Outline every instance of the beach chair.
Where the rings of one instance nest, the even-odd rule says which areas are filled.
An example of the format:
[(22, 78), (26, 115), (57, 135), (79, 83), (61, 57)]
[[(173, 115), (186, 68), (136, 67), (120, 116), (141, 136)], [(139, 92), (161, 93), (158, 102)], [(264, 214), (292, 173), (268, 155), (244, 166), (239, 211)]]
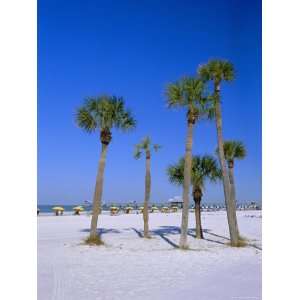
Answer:
[(113, 217), (113, 215), (117, 215), (119, 210), (119, 208), (114, 206), (110, 208), (110, 213)]
[(171, 212), (177, 212), (178, 211), (178, 207), (176, 206), (172, 206), (171, 208)]
[(155, 206), (154, 205), (151, 209), (151, 213), (157, 212), (160, 210)]
[(126, 214), (130, 214), (132, 212), (133, 208), (128, 206), (127, 208), (126, 206), (124, 210)]
[(163, 213), (168, 213), (169, 211), (169, 207), (165, 207), (167, 206), (163, 207), (162, 206), (161, 211)]

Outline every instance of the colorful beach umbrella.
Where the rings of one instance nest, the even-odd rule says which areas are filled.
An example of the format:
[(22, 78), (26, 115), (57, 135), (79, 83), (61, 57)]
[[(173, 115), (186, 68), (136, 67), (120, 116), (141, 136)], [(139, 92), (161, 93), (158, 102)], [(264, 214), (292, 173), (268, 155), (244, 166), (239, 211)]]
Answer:
[(52, 210), (63, 211), (64, 211), (64, 208), (63, 207), (55, 206), (57, 207), (53, 207)]
[(78, 211), (84, 211), (84, 208), (81, 206), (77, 206), (73, 208), (73, 210)]

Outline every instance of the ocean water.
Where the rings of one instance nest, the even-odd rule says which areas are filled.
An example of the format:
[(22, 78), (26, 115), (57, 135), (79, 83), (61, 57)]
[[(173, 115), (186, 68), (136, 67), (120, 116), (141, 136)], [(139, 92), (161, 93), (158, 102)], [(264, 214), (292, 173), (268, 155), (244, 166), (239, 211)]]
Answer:
[[(54, 205), (37, 205), (40, 210), (40, 214), (48, 214), (53, 213), (52, 207), (57, 206), (62, 206), (64, 209), (64, 213), (69, 214), (73, 211), (73, 207), (80, 205), (84, 208), (87, 213), (91, 211), (92, 209), (92, 205), (84, 205), (80, 204), (68, 205), (58, 204)], [(206, 206), (206, 205), (210, 207), (214, 206), (216, 207), (217, 206), (224, 209), (225, 207), (224, 205), (220, 204), (202, 203), (202, 206)], [(167, 206), (171, 205), (169, 204), (171, 203), (151, 203), (150, 206), (155, 205), (158, 207)], [(102, 210), (103, 208), (103, 211), (109, 211), (112, 204), (103, 204)], [(120, 203), (118, 204), (114, 203), (119, 207), (126, 207), (127, 205), (128, 204)], [(144, 205), (141, 203), (139, 203), (135, 205), (130, 205), (136, 208), (137, 208)], [(190, 208), (192, 208), (194, 203), (190, 203)], [(262, 205), (258, 204), (259, 208), (260, 207)]]

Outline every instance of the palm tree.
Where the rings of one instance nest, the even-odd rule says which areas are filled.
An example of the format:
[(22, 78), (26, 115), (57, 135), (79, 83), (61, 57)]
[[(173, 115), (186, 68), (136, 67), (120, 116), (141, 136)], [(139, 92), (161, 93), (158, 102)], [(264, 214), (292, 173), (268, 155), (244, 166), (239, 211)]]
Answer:
[(97, 175), (93, 201), (93, 208), (91, 224), (90, 237), (91, 240), (98, 238), (97, 233), (97, 226), (98, 216), (100, 212), (103, 188), (104, 171), (108, 146), (112, 138), (112, 129), (115, 128), (123, 131), (127, 131), (134, 128), (136, 126), (136, 122), (130, 111), (126, 109), (123, 99), (113, 96), (102, 96), (94, 98), (90, 98), (85, 101), (84, 105), (77, 110), (76, 117), (76, 121), (79, 127), (90, 133), (100, 130), (100, 139), (102, 146)]
[[(222, 178), (222, 174), (217, 162), (214, 157), (207, 155), (202, 156), (198, 155), (197, 156), (193, 156), (192, 160), (191, 183), (193, 191), (193, 197), (195, 204), (196, 235), (196, 238), (201, 239), (203, 238), (203, 232), (201, 222), (201, 202), (203, 194), (205, 182), (207, 180), (214, 182)], [(167, 172), (170, 182), (178, 185), (182, 185), (184, 181), (184, 158), (181, 158), (178, 163), (172, 165), (168, 167)]]
[(193, 129), (196, 122), (201, 118), (211, 117), (212, 112), (209, 99), (204, 95), (205, 89), (205, 83), (200, 79), (188, 77), (176, 82), (168, 85), (166, 93), (167, 95), (167, 103), (169, 108), (183, 107), (187, 109), (187, 136), (186, 141), (184, 171), (183, 194), (183, 206), (182, 215), (181, 232), (179, 246), (182, 250), (188, 248), (187, 240), (188, 224), (189, 196), (189, 192), (191, 180), (192, 153)]
[(217, 132), (218, 148), (218, 154), (222, 172), (224, 193), (227, 212), (227, 216), (229, 228), (231, 243), (232, 246), (237, 246), (239, 242), (239, 234), (236, 213), (235, 200), (231, 194), (230, 187), (230, 183), (229, 176), (227, 171), (223, 145), (222, 118), (221, 112), (220, 93), (221, 81), (232, 81), (234, 78), (234, 70), (233, 66), (230, 62), (221, 60), (211, 60), (205, 65), (198, 68), (198, 73), (203, 81), (211, 81), (214, 87), (213, 96), (215, 112), (215, 116)]
[(233, 197), (236, 201), (236, 192), (234, 178), (234, 171), (233, 173), (235, 159), (243, 159), (246, 155), (246, 150), (244, 144), (240, 141), (224, 141), (224, 146), (223, 144), (224, 149), (224, 153), (228, 168), (230, 184), (231, 186), (231, 192), (233, 196)]
[(145, 152), (146, 160), (146, 164), (145, 185), (145, 191), (144, 206), (143, 210), (144, 228), (144, 236), (145, 238), (149, 238), (149, 214), (148, 209), (150, 197), (151, 189), (151, 180), (150, 165), (151, 153), (152, 149), (157, 152), (160, 147), (160, 145), (156, 144), (152, 144), (150, 137), (145, 137), (140, 143), (135, 146), (135, 151), (134, 156), (137, 160), (138, 159), (140, 158), (143, 152)]

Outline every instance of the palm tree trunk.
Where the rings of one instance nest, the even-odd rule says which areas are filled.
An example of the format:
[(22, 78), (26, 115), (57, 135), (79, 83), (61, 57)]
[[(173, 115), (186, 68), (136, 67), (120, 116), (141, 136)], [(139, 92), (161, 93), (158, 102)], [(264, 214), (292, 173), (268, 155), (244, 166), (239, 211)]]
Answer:
[(198, 199), (194, 199), (195, 203), (195, 211), (196, 229), (196, 238), (199, 239), (203, 239), (203, 231), (201, 221), (201, 209), (200, 205), (201, 201)]
[(220, 88), (218, 85), (215, 89), (216, 100), (215, 105), (215, 115), (217, 131), (219, 161), (221, 166), (223, 183), (224, 192), (228, 223), (230, 235), (231, 243), (232, 246), (237, 246), (239, 238), (237, 222), (236, 213), (236, 209), (235, 204), (230, 192), (230, 183), (225, 160), (223, 144), (222, 123), (221, 109), (220, 105), (219, 94)]
[[(236, 192), (235, 188), (234, 173), (233, 167), (228, 167), (229, 173), (228, 171), (229, 175), (230, 187), (231, 188), (230, 193), (231, 191), (231, 197), (233, 198), (235, 209), (236, 207)], [(238, 226), (237, 227), (238, 235), (240, 238), (239, 231)]]
[(228, 167), (229, 173), (228, 171), (229, 175), (229, 179), (231, 188), (231, 194), (233, 199), (236, 200), (235, 188), (234, 177), (233, 171), (233, 167)]
[(148, 225), (149, 218), (149, 214), (148, 209), (150, 196), (151, 184), (150, 164), (150, 153), (146, 153), (146, 166), (145, 185), (145, 192), (144, 207), (143, 211), (144, 229), (144, 236), (145, 238), (149, 238), (149, 223)]
[(102, 143), (102, 148), (99, 162), (95, 188), (93, 202), (93, 207), (91, 224), (90, 237), (94, 239), (97, 235), (97, 227), (98, 217), (101, 209), (102, 197), (103, 188), (104, 172), (105, 165), (108, 146), (107, 144)]
[(189, 204), (189, 194), (191, 179), (192, 154), (193, 129), (193, 125), (195, 125), (191, 122), (188, 122), (188, 127), (186, 143), (185, 156), (184, 173), (183, 196), (182, 222), (181, 225), (181, 234), (180, 238), (179, 247), (182, 249), (187, 249), (188, 247), (187, 239), (188, 227)]

